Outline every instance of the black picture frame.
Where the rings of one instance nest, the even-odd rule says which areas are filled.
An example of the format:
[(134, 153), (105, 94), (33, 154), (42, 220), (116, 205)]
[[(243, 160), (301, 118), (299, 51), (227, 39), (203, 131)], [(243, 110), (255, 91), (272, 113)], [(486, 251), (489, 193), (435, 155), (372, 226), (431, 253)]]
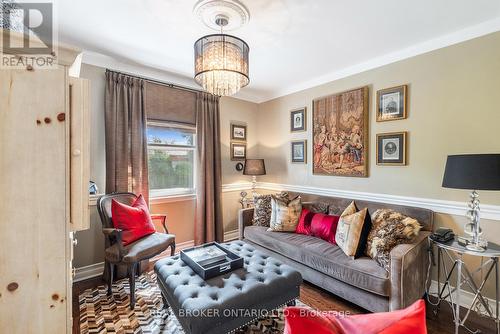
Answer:
[[(294, 163), (299, 163), (306, 164), (307, 162), (307, 140), (299, 140), (297, 141), (292, 141), (291, 144), (291, 162)], [(297, 153), (302, 152), (302, 156), (301, 156)]]
[(376, 135), (376, 147), (377, 165), (382, 165), (403, 166), (407, 165), (407, 132), (395, 132), (393, 133), (384, 133)]
[[(246, 153), (247, 147), (246, 143), (231, 143), (231, 148), (230, 146), (231, 152), (231, 160), (234, 161), (241, 161), (246, 159)], [(239, 149), (238, 148), (243, 149), (243, 156), (235, 154), (235, 149)]]
[(306, 107), (304, 107), (299, 109), (293, 110), (290, 113), (290, 132), (299, 132), (306, 131), (307, 123), (306, 114), (307, 116)]

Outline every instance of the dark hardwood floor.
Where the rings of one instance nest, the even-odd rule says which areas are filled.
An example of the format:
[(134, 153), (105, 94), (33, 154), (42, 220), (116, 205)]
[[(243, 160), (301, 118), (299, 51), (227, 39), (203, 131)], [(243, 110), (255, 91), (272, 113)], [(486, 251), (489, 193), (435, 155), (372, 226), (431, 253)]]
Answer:
[[(367, 313), (367, 311), (347, 301), (333, 295), (319, 288), (308, 283), (304, 283), (301, 288), (300, 300), (315, 309), (322, 311), (343, 311), (352, 314), (358, 314)], [(454, 328), (451, 311), (449, 307), (443, 303), (439, 314), (435, 316), (430, 305), (427, 306), (427, 328), (429, 334), (454, 334)], [(99, 277), (75, 283), (73, 287), (73, 334), (79, 334), (79, 312), (78, 295), (85, 290), (106, 283)], [(495, 322), (491, 319), (482, 317), (474, 313), (470, 313), (468, 325), (470, 329), (479, 329), (485, 334), (495, 333)], [(461, 328), (460, 333), (469, 333)]]

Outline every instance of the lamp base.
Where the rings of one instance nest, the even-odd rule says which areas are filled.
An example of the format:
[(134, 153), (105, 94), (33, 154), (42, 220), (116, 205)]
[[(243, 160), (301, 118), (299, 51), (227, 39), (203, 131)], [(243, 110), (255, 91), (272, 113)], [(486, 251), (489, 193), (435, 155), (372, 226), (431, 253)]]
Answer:
[(466, 249), (477, 252), (482, 252), (486, 251), (486, 248), (480, 246), (475, 244), (468, 244), (466, 247)]

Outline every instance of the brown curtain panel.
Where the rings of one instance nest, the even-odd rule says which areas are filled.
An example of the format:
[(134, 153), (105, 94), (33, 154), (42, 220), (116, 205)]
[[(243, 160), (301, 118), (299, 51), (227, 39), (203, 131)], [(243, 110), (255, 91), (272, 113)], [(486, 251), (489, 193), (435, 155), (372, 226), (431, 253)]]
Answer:
[(142, 194), (147, 203), (149, 195), (148, 178), (147, 155), (146, 116), (144, 104), (144, 80), (110, 71), (106, 71), (105, 120), (106, 166), (106, 193), (129, 191), (137, 194)]
[(220, 123), (219, 98), (213, 95), (204, 93), (197, 93), (196, 114), (197, 142), (197, 200), (195, 224), (195, 244), (200, 244), (213, 241), (223, 242), (223, 231), (221, 193), (222, 182), (221, 177), (220, 131)]

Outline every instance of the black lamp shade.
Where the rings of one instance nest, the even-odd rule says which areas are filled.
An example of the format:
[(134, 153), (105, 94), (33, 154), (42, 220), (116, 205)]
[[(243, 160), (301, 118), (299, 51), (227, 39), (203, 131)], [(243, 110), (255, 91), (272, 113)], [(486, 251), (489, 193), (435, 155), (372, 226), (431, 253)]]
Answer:
[(452, 155), (448, 156), (445, 169), (442, 186), (447, 188), (451, 188), (473, 190), (500, 190), (500, 154), (471, 154), (467, 155)]
[(244, 168), (243, 173), (245, 175), (249, 175), (253, 176), (264, 175), (266, 174), (264, 159), (246, 159)]

